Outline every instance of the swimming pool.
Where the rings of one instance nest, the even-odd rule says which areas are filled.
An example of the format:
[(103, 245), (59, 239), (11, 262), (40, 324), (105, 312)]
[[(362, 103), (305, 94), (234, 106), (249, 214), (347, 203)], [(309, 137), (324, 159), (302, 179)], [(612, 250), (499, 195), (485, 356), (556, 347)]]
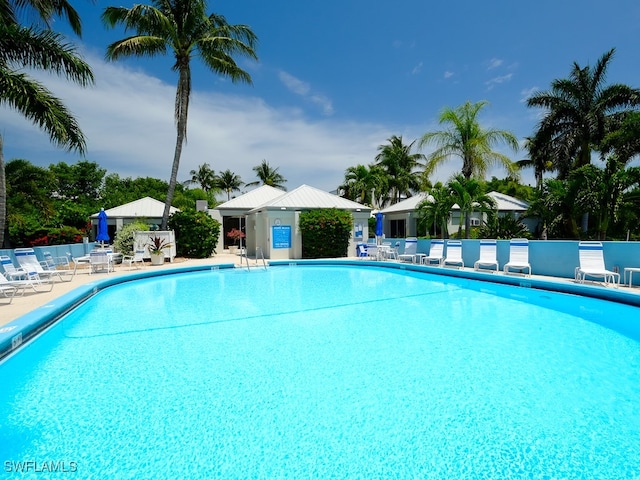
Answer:
[(384, 478), (632, 478), (640, 476), (640, 340), (638, 308), (587, 298), (387, 268), (332, 266), (287, 266), (254, 271), (209, 271), (147, 279), (104, 289), (0, 365), (0, 447), (3, 475), (20, 477), (17, 462), (33, 461), (40, 470), (47, 461), (76, 469), (81, 478)]

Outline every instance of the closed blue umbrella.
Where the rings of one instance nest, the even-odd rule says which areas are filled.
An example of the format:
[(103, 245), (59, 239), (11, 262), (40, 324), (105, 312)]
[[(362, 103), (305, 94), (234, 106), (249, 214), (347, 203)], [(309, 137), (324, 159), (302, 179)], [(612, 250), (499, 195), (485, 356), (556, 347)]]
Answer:
[(377, 213), (376, 214), (376, 219), (375, 234), (377, 238), (378, 238), (382, 237), (383, 233), (383, 214), (379, 212)]
[(103, 208), (98, 215), (98, 220), (96, 241), (103, 242), (109, 242), (110, 238), (108, 234), (107, 215)]

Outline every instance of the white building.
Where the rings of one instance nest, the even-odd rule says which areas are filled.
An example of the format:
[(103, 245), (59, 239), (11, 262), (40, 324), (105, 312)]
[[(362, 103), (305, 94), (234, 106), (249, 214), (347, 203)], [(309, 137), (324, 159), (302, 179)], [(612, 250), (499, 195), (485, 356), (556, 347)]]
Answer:
[[(427, 198), (433, 198), (424, 193), (420, 193), (381, 210), (384, 215), (384, 228), (385, 236), (389, 238), (400, 238), (426, 235), (427, 232), (417, 232), (417, 221), (419, 216), (417, 208)], [(512, 214), (516, 219), (521, 218), (528, 208), (528, 203), (505, 194), (490, 191), (487, 195), (493, 198), (496, 204), (498, 215), (505, 215)], [(454, 205), (447, 224), (449, 234), (456, 233), (464, 219), (458, 205)], [(474, 212), (471, 216), (471, 226), (480, 226), (485, 219), (485, 215), (480, 212)], [(537, 223), (536, 219), (523, 219), (523, 222), (532, 233)]]
[(352, 201), (307, 185), (303, 185), (287, 193), (269, 186), (263, 186), (222, 204), (209, 212), (213, 217), (222, 223), (223, 227), (216, 251), (221, 251), (230, 244), (226, 234), (232, 228), (240, 228), (246, 235), (244, 243), (249, 253), (253, 254), (257, 248), (261, 249), (265, 258), (274, 259), (297, 259), (302, 257), (302, 240), (298, 225), (300, 213), (307, 211), (324, 208), (334, 208), (351, 212), (353, 219), (352, 233), (348, 251), (353, 252), (358, 241), (366, 240), (368, 236), (368, 220), (371, 215), (371, 208)]

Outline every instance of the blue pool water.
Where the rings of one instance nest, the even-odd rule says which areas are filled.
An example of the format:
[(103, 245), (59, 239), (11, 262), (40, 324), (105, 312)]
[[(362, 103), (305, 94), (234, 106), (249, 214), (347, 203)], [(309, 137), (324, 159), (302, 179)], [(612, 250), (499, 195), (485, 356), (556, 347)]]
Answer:
[[(235, 270), (173, 275), (109, 287), (77, 308), (46, 333), (0, 365), (0, 478), (49, 478), (37, 468), (75, 468), (77, 478), (226, 478), (632, 479), (640, 477), (640, 353), (638, 308), (586, 298), (382, 268), (298, 266), (248, 272)], [(27, 476), (22, 463), (31, 461)]]

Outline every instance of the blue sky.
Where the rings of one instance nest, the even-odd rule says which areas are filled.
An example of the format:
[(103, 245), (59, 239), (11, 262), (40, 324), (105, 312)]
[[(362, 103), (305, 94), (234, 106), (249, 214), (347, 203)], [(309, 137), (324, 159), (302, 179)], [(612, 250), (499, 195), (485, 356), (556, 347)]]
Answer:
[[(346, 167), (374, 162), (378, 147), (393, 135), (401, 135), (407, 144), (429, 131), (440, 130), (436, 117), (444, 107), (483, 100), (489, 101), (480, 118), (483, 126), (510, 130), (521, 140), (533, 133), (541, 111), (527, 108), (524, 100), (534, 91), (548, 89), (553, 79), (567, 77), (573, 63), (593, 65), (604, 52), (617, 48), (606, 79), (640, 88), (640, 4), (635, 0), (540, 0), (536, 2), (456, 0), (448, 2), (398, 0), (394, 3), (358, 0), (311, 2), (248, 0), (223, 0), (210, 3), (209, 10), (225, 15), (229, 23), (249, 25), (259, 38), (257, 63), (240, 59), (240, 64), (252, 75), (253, 85), (234, 84), (207, 71), (197, 60), (193, 63), (193, 91), (187, 139), (178, 178), (186, 181), (189, 171), (206, 162), (217, 172), (230, 168), (246, 182), (256, 180), (252, 168), (265, 159), (285, 176), (289, 190), (305, 183), (329, 191), (342, 183)], [(89, 142), (86, 159), (124, 177), (149, 176), (169, 180), (175, 140), (173, 109), (176, 77), (171, 57), (106, 63), (103, 59), (107, 44), (124, 36), (123, 31), (103, 29), (99, 16), (107, 5), (129, 6), (133, 3), (83, 2), (74, 2), (83, 19), (83, 39), (73, 39), (95, 72), (96, 86), (83, 89), (55, 77), (40, 77), (76, 114)], [(81, 157), (53, 147), (45, 134), (4, 106), (0, 106), (0, 128), (5, 140), (5, 160), (24, 158), (43, 167), (62, 160), (73, 164)], [(453, 160), (434, 174), (433, 180), (446, 180), (461, 169), (461, 161)], [(514, 160), (524, 158), (524, 152), (503, 151)], [(502, 179), (504, 172), (498, 168), (489, 173)], [(532, 183), (532, 174), (523, 175), (524, 183)]]

